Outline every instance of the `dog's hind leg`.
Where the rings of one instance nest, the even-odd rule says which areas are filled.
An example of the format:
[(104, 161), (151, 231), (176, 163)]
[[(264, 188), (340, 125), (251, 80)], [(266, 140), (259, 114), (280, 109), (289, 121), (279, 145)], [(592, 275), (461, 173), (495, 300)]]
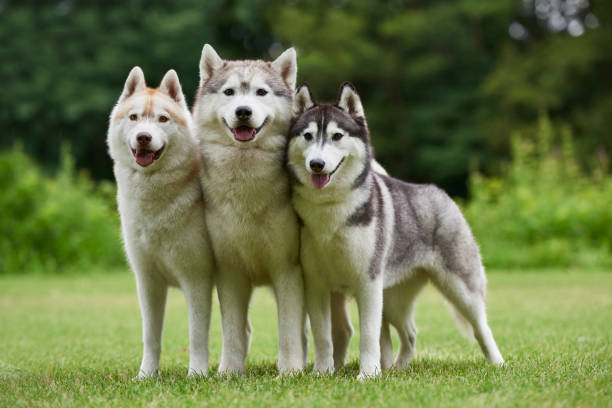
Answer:
[[(479, 271), (478, 275), (471, 275), (472, 283), (468, 285), (462, 275), (453, 271), (449, 271), (442, 268), (430, 271), (433, 282), (442, 293), (471, 325), (473, 329), (475, 338), (489, 363), (496, 365), (502, 365), (504, 361), (487, 322), (484, 289), (486, 284), (483, 270)], [(481, 290), (470, 289), (470, 285)], [(478, 280), (477, 284), (473, 281)]]
[(390, 332), (389, 322), (385, 319), (383, 314), (380, 337), (381, 359), (381, 368), (384, 370), (390, 368), (393, 364), (393, 349), (391, 337)]
[(161, 352), (161, 343), (164, 317), (167, 293), (167, 285), (164, 279), (155, 273), (149, 273), (140, 271), (136, 271), (136, 280), (142, 319), (143, 347), (143, 356), (137, 379), (142, 379), (157, 375), (159, 368), (159, 360)]
[(320, 374), (330, 374), (334, 372), (333, 347), (331, 332), (330, 299), (331, 295), (327, 288), (321, 287), (315, 278), (305, 275), (306, 293), (306, 301), (314, 342), (315, 359), (314, 366), (314, 372)]
[(384, 295), (384, 316), (397, 330), (400, 340), (400, 344), (398, 354), (395, 363), (396, 368), (404, 368), (411, 362), (415, 347), (417, 333), (417, 329), (414, 320), (414, 310), (416, 298), (424, 286), (427, 282), (427, 277), (419, 271), (415, 271), (413, 277), (403, 282), (399, 285), (385, 290)]
[(252, 285), (246, 277), (237, 273), (233, 273), (226, 271), (219, 271), (217, 281), (217, 290), (221, 312), (222, 321), (223, 343), (221, 362), (218, 370), (220, 374), (239, 374), (244, 372), (245, 366), (245, 361), (248, 350), (251, 330), (250, 323), (248, 319), (248, 308), (252, 292)]
[(343, 294), (335, 292), (331, 294), (331, 310), (332, 332), (333, 352), (334, 366), (336, 370), (344, 366), (348, 349), (349, 343), (354, 331), (346, 307), (346, 296)]
[(301, 338), (303, 351), (302, 362), (304, 369), (308, 366), (309, 338), (310, 325), (306, 306), (304, 303), (303, 325), (302, 330), (302, 336)]

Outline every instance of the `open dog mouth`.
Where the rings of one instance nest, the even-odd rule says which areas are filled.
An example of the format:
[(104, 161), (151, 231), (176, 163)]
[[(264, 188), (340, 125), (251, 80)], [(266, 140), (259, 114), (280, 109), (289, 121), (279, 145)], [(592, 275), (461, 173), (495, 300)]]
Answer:
[(315, 188), (320, 190), (328, 184), (330, 180), (332, 175), (337, 171), (345, 159), (345, 157), (343, 157), (336, 167), (332, 172), (323, 174), (319, 173), (320, 174), (311, 174), (311, 181)]
[(145, 149), (131, 149), (135, 159), (138, 164), (143, 167), (146, 167), (153, 163), (156, 160), (160, 158), (165, 146), (162, 147), (162, 148), (156, 151)]
[(268, 121), (268, 117), (266, 117), (264, 121), (260, 127), (255, 128), (248, 126), (240, 126), (232, 128), (226, 123), (226, 125), (234, 135), (234, 138), (238, 141), (242, 142), (246, 142), (250, 141), (254, 139), (257, 133), (259, 133), (262, 128), (266, 125)]

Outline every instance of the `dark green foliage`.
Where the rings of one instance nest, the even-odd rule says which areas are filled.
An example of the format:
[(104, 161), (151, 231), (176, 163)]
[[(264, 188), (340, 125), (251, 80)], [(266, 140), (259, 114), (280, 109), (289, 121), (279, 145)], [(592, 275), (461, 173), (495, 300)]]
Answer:
[(166, 70), (175, 68), (189, 97), (195, 92), (198, 79), (198, 64), (203, 43), (210, 42), (227, 58), (265, 56), (269, 42), (265, 25), (257, 18), (258, 8), (253, 2), (239, 1), (229, 11), (223, 1), (182, 0), (175, 2), (154, 1), (98, 2), (8, 2), (0, 12), (0, 40), (3, 45), (0, 49), (0, 82), (4, 85), (0, 97), (0, 146), (8, 147), (17, 139), (23, 141), (25, 149), (46, 165), (56, 164), (61, 141), (71, 141), (78, 168), (87, 168), (95, 178), (112, 178), (112, 168), (105, 143), (108, 116), (121, 91), (128, 73), (134, 65), (142, 66), (149, 86), (157, 87)]
[[(499, 171), (499, 160), (510, 155), (509, 136), (512, 131), (533, 127), (540, 111), (547, 111), (555, 121), (572, 124), (577, 133), (579, 159), (583, 165), (597, 148), (612, 149), (608, 118), (612, 117), (609, 89), (612, 85), (612, 38), (609, 24), (612, 7), (604, 2), (593, 2), (592, 10), (601, 20), (600, 28), (587, 30), (583, 36), (573, 39), (566, 33), (554, 34), (537, 24), (535, 17), (524, 16), (523, 2), (512, 0), (486, 2), (475, 0), (444, 1), (378, 2), (367, 0), (341, 2), (341, 7), (325, 7), (327, 2), (312, 0), (283, 5), (271, 21), (274, 32), (299, 46), (300, 77), (312, 84), (316, 97), (329, 100), (334, 97), (339, 83), (349, 79), (356, 84), (364, 103), (378, 159), (395, 176), (406, 180), (436, 182), (453, 195), (464, 194), (470, 161), (477, 160), (488, 173)], [(508, 34), (509, 25), (518, 18), (529, 26), (530, 36), (522, 41), (512, 40)]]
[(75, 174), (73, 161), (67, 149), (63, 150), (60, 170), (54, 178), (43, 175), (40, 169), (18, 147), (0, 155), (0, 219), (0, 275), (13, 273), (50, 272), (61, 273), (67, 270), (85, 272), (94, 265), (98, 268), (124, 266), (124, 260), (119, 233), (119, 221), (114, 202), (114, 186), (107, 181), (96, 185), (84, 174)]
[[(0, 147), (10, 147), (16, 139), (23, 140), (25, 150), (48, 168), (56, 166), (62, 140), (70, 140), (78, 168), (87, 168), (95, 179), (112, 177), (104, 142), (108, 115), (120, 92), (127, 73), (136, 64), (143, 68), (149, 84), (155, 86), (168, 68), (176, 68), (189, 99), (197, 87), (199, 55), (204, 42), (212, 43), (224, 58), (272, 58), (288, 45), (295, 45), (299, 55), (299, 80), (310, 82), (318, 99), (333, 100), (340, 83), (348, 79), (356, 84), (365, 105), (378, 159), (397, 177), (411, 181), (436, 182), (453, 195), (465, 195), (470, 161), (476, 159), (488, 174), (497, 172), (500, 159), (510, 155), (510, 131), (534, 128), (539, 111), (546, 111), (556, 123), (570, 124), (576, 133), (576, 151), (583, 166), (596, 149), (612, 149), (609, 129), (612, 112), (612, 39), (610, 27), (612, 3), (604, 0), (591, 1), (589, 10), (597, 16), (600, 25), (576, 38), (547, 30), (524, 6), (534, 3), (517, 0), (482, 1), (478, 0), (355, 1), (214, 0), (74, 2), (3, 1), (0, 5), (0, 81), (3, 91), (0, 95)], [(520, 42), (507, 35), (511, 22), (520, 20), (530, 34)]]

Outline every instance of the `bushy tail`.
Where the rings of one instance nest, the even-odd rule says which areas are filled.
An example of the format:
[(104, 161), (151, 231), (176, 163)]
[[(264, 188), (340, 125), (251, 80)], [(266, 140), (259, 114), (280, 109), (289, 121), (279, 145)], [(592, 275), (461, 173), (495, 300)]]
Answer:
[(469, 321), (448, 301), (445, 299), (445, 303), (454, 319), (457, 327), (463, 336), (472, 342), (475, 341), (474, 332), (473, 328)]

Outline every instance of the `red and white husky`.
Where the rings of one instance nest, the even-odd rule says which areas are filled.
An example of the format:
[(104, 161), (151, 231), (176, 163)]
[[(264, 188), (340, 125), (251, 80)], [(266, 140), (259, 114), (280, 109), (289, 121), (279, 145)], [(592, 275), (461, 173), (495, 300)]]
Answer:
[(144, 352), (138, 378), (150, 377), (158, 373), (162, 331), (167, 291), (169, 286), (178, 286), (185, 292), (188, 309), (190, 346), (189, 375), (208, 375), (208, 332), (210, 319), (213, 259), (206, 228), (203, 195), (200, 182), (201, 162), (197, 141), (191, 133), (191, 119), (176, 72), (172, 69), (165, 75), (158, 89), (146, 88), (144, 75), (140, 67), (134, 67), (128, 76), (123, 92), (111, 114), (107, 140), (110, 155), (114, 162), (114, 172), (118, 187), (117, 197), (126, 252), (130, 264), (135, 274), (142, 316)]

